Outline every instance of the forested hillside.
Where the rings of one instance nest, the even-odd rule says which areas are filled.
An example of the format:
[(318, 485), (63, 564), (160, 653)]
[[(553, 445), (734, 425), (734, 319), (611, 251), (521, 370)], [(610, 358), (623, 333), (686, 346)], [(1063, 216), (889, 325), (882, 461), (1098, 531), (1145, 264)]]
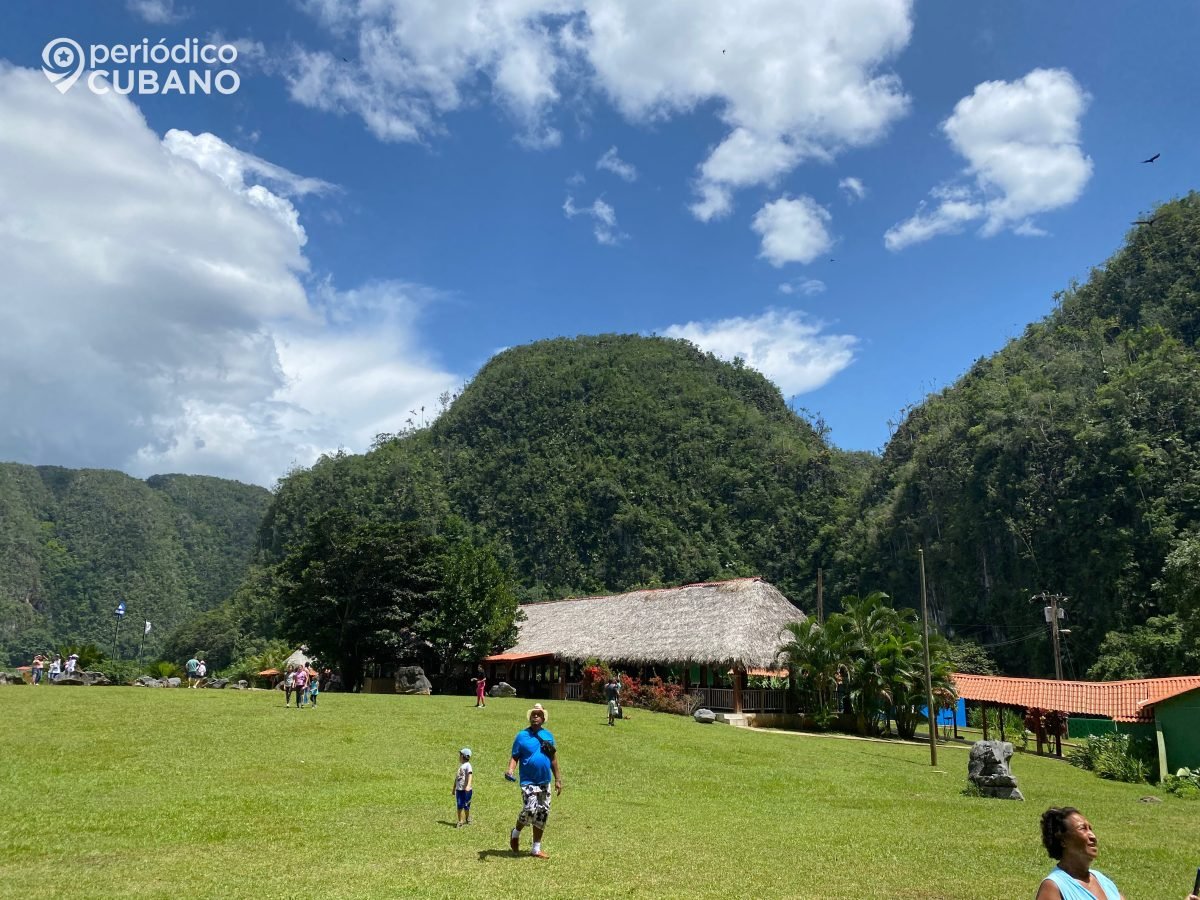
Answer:
[(136, 647), (145, 620), (154, 623), (148, 649), (177, 624), (222, 602), (244, 578), (270, 494), (262, 488), (210, 477), (165, 474), (141, 481), (115, 471), (66, 469), (5, 463), (0, 464), (0, 661), (28, 663), (30, 653), (70, 643), (95, 642), (107, 651), (112, 645), (115, 607), (124, 600), (128, 611), (120, 642), (127, 652)]
[(1155, 674), (1189, 665), (1180, 629), (1188, 628), (1194, 648), (1200, 549), (1200, 196), (1194, 194), (1156, 209), (1151, 223), (1131, 231), (1126, 246), (1087, 280), (1059, 295), (1055, 311), (991, 358), (979, 360), (959, 382), (913, 409), (890, 442), (862, 504), (853, 516), (836, 567), (835, 589), (881, 588), (910, 603), (916, 581), (916, 548), (923, 543), (934, 606), (948, 632), (993, 645), (1002, 665), (1018, 674), (1054, 671), (1041, 606), (1029, 597), (1042, 590), (1067, 595), (1066, 672), (1081, 677), (1096, 658), (1105, 633), (1117, 630), (1104, 651), (1115, 653), (1152, 637), (1139, 627), (1156, 615), (1152, 630), (1174, 634), (1174, 647), (1157, 663), (1129, 652), (1127, 665), (1101, 666), (1096, 675)]
[(848, 485), (861, 478), (862, 459), (832, 450), (808, 422), (788, 408), (777, 388), (754, 370), (720, 361), (683, 341), (620, 335), (542, 341), (494, 356), (431, 427), (383, 441), (368, 455), (330, 457), (283, 480), (264, 527), (266, 543), (277, 558), (303, 536), (305, 523), (334, 506), (368, 520), (423, 521), (434, 531), (448, 516), (464, 520), (509, 549), (519, 579), (532, 596), (557, 596), (761, 573), (797, 598), (810, 593), (816, 561), (836, 539), (831, 525), (847, 501)]

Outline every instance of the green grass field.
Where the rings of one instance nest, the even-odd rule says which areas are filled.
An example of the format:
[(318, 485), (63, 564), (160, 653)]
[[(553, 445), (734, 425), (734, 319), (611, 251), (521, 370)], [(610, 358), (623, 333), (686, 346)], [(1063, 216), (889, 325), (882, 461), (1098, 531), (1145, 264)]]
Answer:
[[(1090, 817), (1102, 842), (1098, 867), (1113, 876), (1128, 898), (1184, 898), (1200, 861), (1200, 807), (1149, 787), (1109, 783), (1059, 762), (1018, 754), (1013, 764), (1027, 803), (963, 797), (967, 752), (943, 745), (937, 770), (929, 767), (926, 747), (700, 726), (686, 718), (632, 711), (632, 718), (610, 729), (600, 705), (547, 703), (565, 780), (546, 833), (547, 862), (509, 854), (507, 836), (518, 807), (518, 789), (501, 778), (514, 732), (524, 724), (525, 700), (494, 700), (478, 711), (470, 698), (325, 694), (317, 710), (284, 709), (278, 694), (264, 692), (0, 687), (0, 813), (7, 824), (0, 846), (0, 898), (123, 898), (560, 897), (1030, 898), (1050, 864), (1039, 843), (1038, 816), (1048, 805), (1077, 805)], [(475, 750), (474, 826), (455, 830), (452, 790), (459, 746)], [(1150, 793), (1165, 802), (1140, 803)]]

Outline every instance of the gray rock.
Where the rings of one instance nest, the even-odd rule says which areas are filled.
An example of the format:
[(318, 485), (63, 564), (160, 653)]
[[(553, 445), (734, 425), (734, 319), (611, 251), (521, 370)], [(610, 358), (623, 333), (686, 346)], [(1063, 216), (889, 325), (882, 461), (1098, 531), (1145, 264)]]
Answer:
[(429, 695), (432, 691), (432, 686), (421, 667), (417, 666), (399, 667), (395, 674), (395, 684), (397, 693)]
[(0, 672), (0, 685), (15, 684), (25, 684), (24, 679), (17, 673)]
[(1017, 780), (1011, 771), (1009, 761), (1013, 754), (1013, 746), (1010, 742), (992, 741), (978, 741), (972, 745), (968, 762), (968, 779), (977, 786), (982, 796), (999, 799), (1025, 800), (1019, 789)]
[(176, 688), (180, 687), (181, 683), (181, 679), (178, 677), (170, 677), (164, 686), (169, 687)]
[(1161, 803), (1163, 802), (1162, 798), (1156, 796), (1148, 795), (1149, 796), (1144, 796), (1139, 799), (1139, 802), (1144, 803)]
[(242, 679), (232, 684), (232, 688), (240, 690), (245, 690), (249, 688), (249, 684), (246, 680)]
[(506, 682), (499, 682), (490, 689), (489, 695), (493, 697), (503, 697), (514, 698), (518, 695), (516, 689), (510, 684)]
[(229, 683), (229, 679), (225, 678), (216, 678), (208, 681), (204, 686), (211, 689), (224, 689)]
[(63, 674), (53, 683), (57, 685), (84, 686), (87, 683), (84, 677), (84, 673), (75, 673), (71, 674)]
[(715, 722), (717, 717), (713, 711), (706, 708), (699, 708), (693, 713), (693, 717), (696, 722), (703, 724), (711, 724)]

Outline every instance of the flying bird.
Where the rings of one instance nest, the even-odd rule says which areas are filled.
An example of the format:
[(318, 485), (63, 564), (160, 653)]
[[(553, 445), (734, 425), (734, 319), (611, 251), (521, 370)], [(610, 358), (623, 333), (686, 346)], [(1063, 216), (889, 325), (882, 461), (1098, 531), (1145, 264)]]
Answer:
[(1147, 220), (1135, 220), (1130, 224), (1139, 225), (1143, 225), (1152, 226), (1158, 218), (1157, 216), (1151, 218)]
[(1144, 164), (1153, 163), (1160, 157), (1161, 153), (1156, 153), (1151, 157), (1140, 161)]
[(350, 62), (349, 59), (343, 56), (342, 58), (344, 62), (348, 63)]

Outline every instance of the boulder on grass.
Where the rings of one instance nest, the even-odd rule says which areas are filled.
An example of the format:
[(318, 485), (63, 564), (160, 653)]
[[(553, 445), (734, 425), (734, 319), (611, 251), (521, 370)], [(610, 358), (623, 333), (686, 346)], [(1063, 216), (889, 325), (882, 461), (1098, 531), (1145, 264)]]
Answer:
[(412, 694), (429, 695), (432, 691), (432, 686), (421, 667), (417, 666), (399, 667), (395, 674), (395, 682), (396, 692), (402, 694)]
[(992, 741), (977, 741), (972, 745), (968, 762), (968, 778), (978, 789), (982, 796), (999, 799), (1025, 800), (1018, 787), (1017, 781), (1010, 768), (1009, 761), (1013, 754), (1013, 746), (1010, 742)]
[(696, 722), (703, 724), (713, 724), (716, 720), (716, 714), (712, 711), (706, 708), (699, 708), (693, 713), (693, 717)]
[(217, 678), (208, 681), (204, 686), (211, 689), (224, 689), (229, 683), (229, 679), (225, 678)]
[(516, 689), (510, 684), (506, 682), (499, 682), (490, 689), (489, 695), (493, 697), (504, 697), (515, 698), (517, 695)]
[(181, 686), (181, 679), (178, 677), (169, 677), (163, 687), (168, 687), (177, 688)]

